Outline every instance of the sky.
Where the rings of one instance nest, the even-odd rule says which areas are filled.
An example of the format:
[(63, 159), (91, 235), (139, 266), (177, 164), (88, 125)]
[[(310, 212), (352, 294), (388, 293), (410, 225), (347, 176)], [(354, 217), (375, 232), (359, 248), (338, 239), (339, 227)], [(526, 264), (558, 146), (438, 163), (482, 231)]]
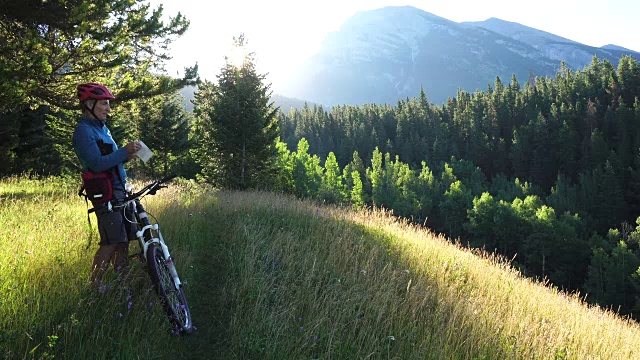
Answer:
[(267, 79), (276, 93), (288, 80), (292, 70), (308, 57), (318, 51), (327, 33), (338, 30), (344, 21), (358, 12), (390, 6), (410, 5), (436, 15), (456, 22), (485, 20), (491, 17), (513, 22), (548, 32), (588, 45), (598, 47), (608, 44), (613, 44), (640, 52), (640, 0), (539, 0), (528, 2), (509, 0), (456, 0), (452, 1), (410, 0), (261, 0), (148, 0), (153, 7), (163, 4), (164, 16), (174, 16), (180, 11), (190, 22), (189, 30), (171, 44), (170, 53), (173, 58), (166, 64), (169, 75), (181, 75), (185, 67), (198, 63), (200, 77), (214, 82), (224, 63), (224, 56), (230, 56), (233, 38), (243, 33), (248, 43), (248, 49), (255, 53), (257, 67), (259, 72), (267, 75)]

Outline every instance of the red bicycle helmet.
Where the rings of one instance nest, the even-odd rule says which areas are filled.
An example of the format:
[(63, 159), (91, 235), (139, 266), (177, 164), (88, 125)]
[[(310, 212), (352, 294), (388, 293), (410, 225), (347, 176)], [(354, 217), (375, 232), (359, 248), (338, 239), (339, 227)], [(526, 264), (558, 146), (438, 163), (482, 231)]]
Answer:
[(106, 99), (111, 100), (115, 99), (115, 98), (108, 89), (104, 86), (100, 84), (96, 83), (87, 83), (85, 84), (81, 84), (77, 86), (78, 94), (78, 98), (81, 103), (89, 99), (100, 100)]

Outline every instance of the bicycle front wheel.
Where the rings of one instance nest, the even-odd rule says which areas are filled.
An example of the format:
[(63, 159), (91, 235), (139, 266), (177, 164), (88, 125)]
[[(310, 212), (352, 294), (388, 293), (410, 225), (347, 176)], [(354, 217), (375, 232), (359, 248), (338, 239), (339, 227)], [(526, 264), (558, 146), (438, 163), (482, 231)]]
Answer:
[(147, 262), (150, 275), (156, 291), (167, 314), (169, 319), (179, 332), (191, 332), (193, 327), (190, 313), (184, 293), (182, 288), (176, 288), (175, 283), (170, 271), (162, 250), (157, 244), (151, 244), (147, 251)]

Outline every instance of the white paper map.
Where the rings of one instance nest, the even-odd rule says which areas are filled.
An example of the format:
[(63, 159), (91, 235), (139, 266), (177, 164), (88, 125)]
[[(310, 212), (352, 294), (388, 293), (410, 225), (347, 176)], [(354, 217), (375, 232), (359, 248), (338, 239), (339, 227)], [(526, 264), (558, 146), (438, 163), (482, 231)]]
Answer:
[(140, 150), (137, 151), (136, 154), (145, 164), (153, 155), (153, 153), (142, 141), (138, 141), (141, 146)]

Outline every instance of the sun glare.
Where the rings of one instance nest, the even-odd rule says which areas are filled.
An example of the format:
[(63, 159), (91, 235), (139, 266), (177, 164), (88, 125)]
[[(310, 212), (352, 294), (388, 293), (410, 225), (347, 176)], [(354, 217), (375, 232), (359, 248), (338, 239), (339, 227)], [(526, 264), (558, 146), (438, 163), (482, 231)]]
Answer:
[(238, 68), (242, 67), (242, 65), (243, 65), (247, 55), (247, 51), (244, 47), (236, 46), (232, 46), (228, 58), (228, 62), (234, 66)]

